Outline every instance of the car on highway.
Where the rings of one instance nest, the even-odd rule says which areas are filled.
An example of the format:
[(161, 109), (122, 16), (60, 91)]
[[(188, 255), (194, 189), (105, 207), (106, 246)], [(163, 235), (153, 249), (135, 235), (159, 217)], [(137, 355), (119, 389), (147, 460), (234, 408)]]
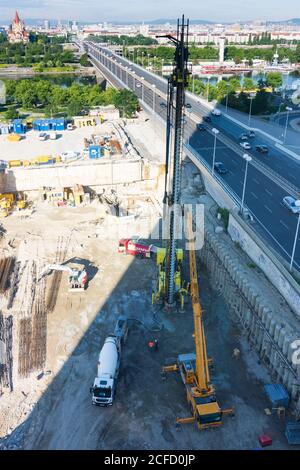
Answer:
[(215, 171), (221, 175), (224, 175), (228, 173), (228, 169), (225, 166), (223, 162), (215, 162), (214, 167)]
[(141, 83), (137, 82), (139, 83), (136, 83), (136, 87), (141, 87)]
[(210, 123), (211, 121), (211, 120), (210, 116), (204, 116), (203, 119), (203, 121)]
[(283, 198), (282, 203), (290, 210), (295, 214), (300, 213), (300, 203), (298, 206), (297, 202), (298, 202), (294, 197), (290, 196), (287, 196)]
[(255, 148), (256, 151), (260, 153), (264, 153), (265, 154), (269, 152), (269, 150), (267, 146), (263, 144), (259, 144), (261, 145), (256, 145)]
[(240, 146), (244, 149), (246, 150), (250, 150), (251, 148), (251, 144), (250, 146), (249, 142), (240, 142)]
[(185, 107), (189, 109), (193, 108), (191, 107), (193, 106), (189, 103), (186, 103)]
[(198, 123), (197, 125), (197, 129), (201, 131), (205, 131), (206, 129), (205, 125), (201, 123)]
[(166, 103), (162, 102), (160, 103), (160, 107), (166, 108), (167, 107)]
[(248, 134), (244, 133), (240, 135), (239, 140), (245, 141), (248, 140)]
[(212, 115), (217, 116), (221, 116), (221, 111), (218, 109), (213, 109), (211, 113)]
[(248, 137), (251, 138), (255, 138), (256, 135), (255, 132), (256, 131), (250, 130), (247, 134)]

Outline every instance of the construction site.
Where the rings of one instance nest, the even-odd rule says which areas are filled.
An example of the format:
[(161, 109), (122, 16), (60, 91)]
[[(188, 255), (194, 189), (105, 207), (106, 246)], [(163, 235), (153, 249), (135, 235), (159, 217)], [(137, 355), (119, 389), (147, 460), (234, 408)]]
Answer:
[[(39, 157), (40, 146), (30, 153), (30, 144), (24, 153), (10, 149), (11, 155), (1, 149), (0, 159), (7, 160), (0, 173), (0, 450), (55, 450), (136, 449), (141, 450), (300, 449), (300, 365), (292, 360), (293, 342), (299, 338), (300, 320), (297, 307), (270, 280), (265, 272), (256, 266), (222, 219), (220, 208), (207, 189), (200, 171), (181, 149), (184, 136), (185, 91), (189, 79), (188, 62), (188, 23), (178, 22), (177, 38), (169, 37), (174, 49), (174, 69), (169, 81), (167, 127), (162, 129), (145, 109), (134, 119), (113, 118), (91, 126), (76, 126), (66, 136), (67, 144), (59, 148), (47, 141), (47, 162)], [(233, 212), (230, 224), (243, 224)], [(21, 147), (22, 140), (11, 144)]]

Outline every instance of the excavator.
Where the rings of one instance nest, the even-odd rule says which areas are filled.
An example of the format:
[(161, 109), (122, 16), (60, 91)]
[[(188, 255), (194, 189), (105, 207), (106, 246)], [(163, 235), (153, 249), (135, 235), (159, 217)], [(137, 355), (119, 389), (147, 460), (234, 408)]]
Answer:
[(87, 280), (87, 273), (85, 269), (79, 270), (73, 269), (66, 265), (58, 264), (48, 264), (42, 271), (39, 277), (39, 281), (43, 277), (49, 274), (53, 271), (66, 271), (69, 275), (69, 291), (74, 292), (79, 292), (84, 291), (86, 286)]
[(223, 416), (228, 415), (233, 416), (234, 412), (233, 408), (221, 410), (216, 398), (214, 385), (210, 381), (210, 377), (209, 366), (212, 362), (207, 355), (206, 343), (203, 322), (203, 313), (200, 301), (196, 261), (196, 255), (194, 242), (192, 214), (189, 212), (186, 214), (190, 248), (189, 253), (190, 275), (190, 293), (192, 301), (194, 324), (194, 329), (195, 353), (179, 354), (175, 365), (167, 366), (163, 367), (163, 373), (173, 371), (179, 371), (186, 390), (187, 400), (189, 404), (191, 412), (191, 416), (184, 418), (177, 418), (177, 424), (183, 424), (196, 422), (199, 430), (217, 427), (223, 425)]

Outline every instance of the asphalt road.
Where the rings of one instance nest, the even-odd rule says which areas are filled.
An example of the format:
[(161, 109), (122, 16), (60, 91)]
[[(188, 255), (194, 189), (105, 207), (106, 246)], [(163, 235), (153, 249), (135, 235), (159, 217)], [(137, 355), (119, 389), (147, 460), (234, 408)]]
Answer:
[[(297, 225), (297, 216), (283, 206), (282, 200), (288, 193), (281, 185), (273, 181), (263, 169), (258, 169), (249, 162), (245, 196), (245, 204), (254, 215), (255, 221), (253, 228), (264, 237), (269, 244), (288, 261), (290, 261)], [(157, 93), (167, 94), (167, 81), (155, 75), (121, 57), (117, 56), (107, 49), (102, 49), (107, 56), (99, 55), (101, 64), (107, 69), (106, 74), (111, 70), (110, 80), (119, 87), (126, 86), (134, 91), (148, 106), (165, 120), (166, 116), (165, 98)], [(220, 117), (212, 117), (211, 125), (220, 131), (219, 136), (223, 135), (230, 139), (233, 145), (227, 145), (217, 139), (216, 156), (216, 161), (222, 161), (229, 171), (221, 178), (241, 200), (245, 173), (245, 162), (237, 151), (231, 148), (239, 144), (239, 136), (245, 129), (229, 120), (223, 114)], [(259, 160), (275, 174), (284, 177), (287, 182), (299, 189), (300, 183), (300, 167), (299, 163), (278, 150), (271, 140), (256, 138), (250, 140), (253, 149), (245, 152)], [(198, 117), (200, 123), (203, 116), (210, 114), (208, 108), (199, 99), (188, 96), (186, 100), (193, 107), (186, 112), (185, 139), (189, 139), (189, 144), (194, 150), (199, 152), (209, 165), (212, 165), (213, 156), (214, 138), (208, 130), (202, 131), (197, 130), (195, 122), (189, 118), (189, 112)], [(260, 155), (254, 150), (254, 146), (260, 142), (269, 145), (269, 155)], [(295, 265), (300, 271), (300, 234), (299, 232), (295, 254)], [(95, 47), (101, 49), (100, 45)], [(116, 76), (120, 81), (116, 80)]]

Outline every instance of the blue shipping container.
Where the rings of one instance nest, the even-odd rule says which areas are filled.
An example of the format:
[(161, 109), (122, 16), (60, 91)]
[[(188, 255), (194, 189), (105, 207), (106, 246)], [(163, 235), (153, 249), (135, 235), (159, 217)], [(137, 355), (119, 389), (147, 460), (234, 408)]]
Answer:
[(15, 119), (13, 122), (13, 132), (17, 134), (22, 134), (26, 132), (26, 127), (23, 123), (21, 119)]
[(96, 145), (94, 146), (90, 146), (89, 149), (89, 158), (94, 159), (98, 159), (102, 157), (103, 152), (102, 147), (98, 146), (100, 145)]
[(297, 445), (300, 444), (300, 423), (288, 422), (285, 429), (285, 434), (289, 444), (293, 445)]
[(55, 119), (54, 118), (50, 119), (36, 119), (33, 123), (33, 128), (38, 131), (63, 130), (65, 129), (65, 120), (62, 118)]
[(273, 407), (283, 407), (288, 408), (289, 404), (289, 396), (287, 391), (283, 385), (281, 384), (265, 384), (264, 389)]

